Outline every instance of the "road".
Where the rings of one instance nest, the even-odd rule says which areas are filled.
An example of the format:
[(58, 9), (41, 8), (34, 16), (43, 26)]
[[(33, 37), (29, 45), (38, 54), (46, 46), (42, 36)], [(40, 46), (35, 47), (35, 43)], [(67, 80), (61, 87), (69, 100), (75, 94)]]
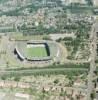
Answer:
[(74, 71), (72, 72), (77, 71), (77, 72), (80, 71), (84, 71), (82, 72), (87, 71), (89, 70), (86, 68), (46, 68), (42, 69), (36, 68), (38, 69), (32, 69), (24, 70), (20, 70), (14, 71), (16, 70), (11, 71), (7, 71), (1, 70), (0, 73), (1, 76), (5, 75), (9, 76), (10, 75), (27, 75), (40, 74), (47, 74), (52, 73), (50, 74), (55, 74), (56, 71), (56, 75), (58, 73), (63, 73), (64, 72), (65, 73), (69, 71)]
[(96, 69), (95, 61), (96, 55), (96, 36), (97, 38), (96, 34), (96, 30), (98, 27), (97, 28), (98, 24), (97, 22), (93, 24), (92, 29), (90, 35), (90, 53), (91, 51), (90, 56), (90, 61), (91, 59), (90, 64), (90, 70), (88, 74), (88, 89), (87, 96), (87, 100), (91, 100), (91, 93), (93, 92), (94, 88), (93, 77), (94, 79), (94, 72)]

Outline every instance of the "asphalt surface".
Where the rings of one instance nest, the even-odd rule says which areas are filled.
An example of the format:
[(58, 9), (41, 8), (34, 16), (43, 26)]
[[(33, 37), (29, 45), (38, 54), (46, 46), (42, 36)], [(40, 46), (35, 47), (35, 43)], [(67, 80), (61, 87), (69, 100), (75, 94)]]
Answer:
[(98, 27), (97, 28), (98, 24), (97, 22), (93, 24), (92, 29), (90, 35), (90, 50), (91, 54), (90, 55), (90, 70), (88, 76), (88, 89), (87, 96), (87, 100), (91, 100), (91, 93), (93, 92), (94, 88), (93, 77), (94, 79), (94, 72), (96, 69), (95, 61), (96, 55), (96, 39), (97, 35), (96, 37), (96, 31)]

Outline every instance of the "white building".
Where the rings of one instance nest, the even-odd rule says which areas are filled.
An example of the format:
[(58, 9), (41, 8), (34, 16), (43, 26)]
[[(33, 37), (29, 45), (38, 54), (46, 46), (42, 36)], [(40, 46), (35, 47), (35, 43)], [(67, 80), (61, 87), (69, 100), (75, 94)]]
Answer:
[(98, 0), (93, 0), (93, 4), (94, 6), (98, 6)]

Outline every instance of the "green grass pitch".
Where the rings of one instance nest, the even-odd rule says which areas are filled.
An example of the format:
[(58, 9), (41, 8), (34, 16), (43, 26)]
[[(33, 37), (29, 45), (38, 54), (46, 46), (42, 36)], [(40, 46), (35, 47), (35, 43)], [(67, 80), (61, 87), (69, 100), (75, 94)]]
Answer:
[(46, 57), (47, 55), (46, 48), (44, 47), (29, 47), (31, 48), (26, 48), (26, 54), (28, 58), (39, 57)]

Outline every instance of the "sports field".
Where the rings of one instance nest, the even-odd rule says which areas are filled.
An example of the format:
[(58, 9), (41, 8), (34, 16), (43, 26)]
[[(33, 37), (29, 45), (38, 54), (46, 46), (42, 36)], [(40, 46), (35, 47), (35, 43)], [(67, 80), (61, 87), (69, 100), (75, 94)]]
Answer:
[(27, 58), (40, 57), (46, 57), (47, 56), (47, 52), (45, 47), (39, 47), (41, 46), (37, 47), (32, 47), (26, 48), (26, 52)]

